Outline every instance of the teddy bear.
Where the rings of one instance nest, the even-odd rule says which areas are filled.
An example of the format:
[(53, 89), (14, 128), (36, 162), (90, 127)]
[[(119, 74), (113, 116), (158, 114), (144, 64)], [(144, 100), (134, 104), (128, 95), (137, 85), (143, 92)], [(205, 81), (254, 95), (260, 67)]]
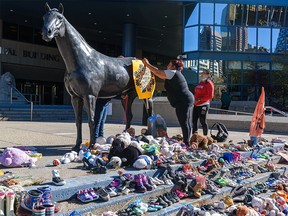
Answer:
[(33, 158), (29, 156), (23, 151), (17, 148), (6, 148), (2, 154), (0, 156), (0, 162), (3, 166), (8, 167), (12, 167), (31, 166), (35, 166), (35, 164), (37, 160), (37, 158)]
[(119, 137), (116, 137), (113, 142), (109, 152), (108, 157), (109, 161), (110, 161), (112, 157), (116, 156), (120, 158), (123, 166), (132, 166), (135, 161), (138, 157), (138, 156), (142, 154), (140, 150), (132, 145), (131, 146), (129, 142), (128, 146), (125, 139), (123, 142), (123, 137), (117, 138)]
[(189, 149), (193, 149), (200, 148), (204, 150), (208, 150), (208, 146), (215, 142), (215, 140), (210, 137), (201, 135), (196, 131), (197, 132), (194, 132), (190, 140), (190, 144)]

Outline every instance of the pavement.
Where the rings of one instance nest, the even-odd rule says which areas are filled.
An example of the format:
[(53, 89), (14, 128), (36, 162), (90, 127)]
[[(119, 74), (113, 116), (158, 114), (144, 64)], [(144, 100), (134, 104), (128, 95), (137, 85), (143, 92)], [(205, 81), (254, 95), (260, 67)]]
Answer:
[[(0, 167), (4, 171), (12, 171), (15, 175), (23, 179), (28, 179), (37, 180), (45, 182), (51, 182), (51, 171), (56, 168), (52, 165), (53, 159), (60, 159), (63, 155), (71, 150), (75, 143), (76, 137), (76, 128), (75, 123), (64, 122), (34, 122), (0, 121), (0, 148), (12, 147), (13, 146), (32, 146), (36, 147), (37, 151), (43, 155), (36, 163), (36, 167), (10, 168)], [(93, 175), (82, 169), (81, 171), (82, 163), (73, 163), (57, 166), (58, 169), (62, 178), (72, 178), (80, 176)], [(124, 124), (105, 124), (105, 136), (115, 135), (115, 134), (120, 133), (124, 130), (125, 126)], [(229, 131), (229, 140), (233, 140), (234, 142), (238, 142), (249, 139), (249, 135), (248, 131)], [(262, 137), (270, 141), (271, 139), (276, 137), (288, 141), (288, 134), (284, 135), (275, 133), (263, 133)], [(83, 142), (89, 140), (89, 129), (87, 123), (83, 123)], [(168, 127), (168, 135), (171, 136), (181, 133), (180, 127)], [(146, 127), (139, 125), (133, 125), (136, 131), (136, 135), (140, 133), (141, 129)]]
[[(74, 162), (67, 164), (62, 164), (56, 167), (52, 163), (54, 159), (60, 159), (65, 153), (70, 152), (75, 143), (76, 137), (76, 128), (75, 123), (67, 122), (34, 122), (0, 121), (0, 148), (16, 146), (32, 146), (36, 148), (38, 152), (43, 155), (36, 163), (36, 167), (8, 168), (1, 166), (2, 171), (12, 171), (21, 183), (29, 184), (33, 182), (46, 184), (50, 185), (53, 191), (53, 197), (58, 200), (64, 200), (68, 197), (72, 197), (79, 188), (87, 185), (90, 187), (95, 185), (100, 186), (107, 185), (111, 180), (112, 172), (105, 175), (96, 175), (81, 169), (83, 164)], [(94, 211), (95, 205), (99, 208), (99, 203), (85, 206), (74, 202), (62, 202), (61, 206), (63, 210), (63, 215), (68, 215), (74, 209), (86, 208), (82, 212)], [(229, 131), (229, 136), (228, 140), (233, 140), (234, 143), (249, 139), (249, 135), (248, 131)], [(123, 124), (105, 124), (105, 136), (114, 135), (123, 131), (126, 126)], [(52, 171), (55, 168), (59, 171), (62, 178), (66, 179), (67, 185), (60, 187), (51, 185)], [(288, 141), (288, 134), (267, 133), (263, 133), (262, 137), (270, 141), (273, 138), (279, 138)], [(83, 143), (89, 139), (89, 129), (87, 123), (83, 123)], [(181, 133), (180, 127), (168, 127), (168, 135), (171, 136)], [(140, 134), (141, 129), (146, 127), (139, 125), (133, 125), (137, 134)], [(103, 209), (108, 208), (108, 210), (111, 203), (107, 207), (103, 204)], [(27, 187), (26, 190), (32, 189)]]

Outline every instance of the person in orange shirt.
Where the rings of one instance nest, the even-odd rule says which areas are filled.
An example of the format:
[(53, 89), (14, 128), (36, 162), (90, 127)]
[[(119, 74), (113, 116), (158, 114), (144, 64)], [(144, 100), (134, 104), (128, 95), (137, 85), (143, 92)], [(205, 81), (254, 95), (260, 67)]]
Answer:
[(193, 113), (193, 128), (192, 132), (194, 133), (194, 132), (198, 131), (198, 120), (199, 118), (203, 129), (203, 135), (207, 136), (208, 132), (207, 114), (210, 106), (210, 102), (214, 96), (214, 85), (212, 81), (211, 80), (211, 75), (209, 70), (205, 69), (203, 69), (203, 71), (200, 75), (200, 79), (201, 79), (200, 83), (195, 87), (195, 93), (194, 95), (195, 99)]

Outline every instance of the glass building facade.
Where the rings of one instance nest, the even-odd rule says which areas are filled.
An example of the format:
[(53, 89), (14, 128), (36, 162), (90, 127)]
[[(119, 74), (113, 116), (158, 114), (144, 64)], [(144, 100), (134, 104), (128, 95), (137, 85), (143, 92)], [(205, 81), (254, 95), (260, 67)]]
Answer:
[[(186, 56), (185, 66), (186, 70), (197, 75), (204, 69), (210, 69), (215, 85), (215, 100), (219, 99), (220, 93), (222, 88), (227, 88), (231, 95), (233, 100), (257, 100), (261, 91), (261, 87), (265, 86), (267, 104), (286, 110), (288, 109), (288, 18), (288, 1), (263, 1), (264, 4), (253, 4), (253, 1), (248, 1), (252, 4), (241, 4), (240, 0), (238, 4), (224, 3), (208, 3), (197, 1), (184, 5), (183, 30), (183, 52)], [(189, 84), (196, 85), (199, 81), (199, 76), (194, 76), (196, 78)]]

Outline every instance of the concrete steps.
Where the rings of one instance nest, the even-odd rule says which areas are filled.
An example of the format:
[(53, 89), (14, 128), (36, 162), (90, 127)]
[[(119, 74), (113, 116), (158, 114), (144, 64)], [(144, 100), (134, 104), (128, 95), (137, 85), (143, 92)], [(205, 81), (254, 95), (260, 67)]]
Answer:
[[(109, 170), (107, 174), (101, 174), (90, 176), (80, 176), (76, 178), (65, 179), (67, 183), (63, 186), (55, 186), (51, 183), (45, 184), (50, 186), (52, 190), (53, 201), (61, 202), (62, 210), (56, 215), (66, 216), (70, 215), (70, 213), (77, 209), (81, 214), (89, 212), (94, 212), (98, 215), (105, 211), (112, 210), (116, 211), (123, 208), (127, 205), (132, 202), (138, 198), (140, 198), (144, 201), (150, 197), (159, 195), (171, 190), (173, 186), (169, 185), (160, 186), (153, 190), (144, 194), (134, 193), (129, 194), (112, 198), (109, 202), (93, 202), (84, 204), (79, 201), (75, 199), (77, 190), (94, 187), (104, 187), (108, 185), (113, 179), (113, 177), (118, 175), (116, 171)], [(159, 215), (168, 215), (167, 211), (168, 212), (179, 211), (179, 209), (185, 205), (184, 201), (178, 204), (162, 210), (156, 214)], [(153, 176), (157, 170), (145, 170), (125, 169), (125, 172), (130, 173), (133, 175), (135, 174), (144, 173), (149, 176)], [(247, 184), (253, 184), (260, 181), (264, 181), (269, 177), (270, 173), (263, 173), (265, 174), (258, 175), (251, 180), (247, 180)], [(202, 198), (194, 201), (197, 202), (203, 202), (206, 200), (212, 200), (212, 198), (207, 195)], [(231, 188), (227, 187), (228, 188), (222, 188), (223, 190), (222, 196), (227, 193), (228, 195), (231, 191)], [(241, 154), (243, 158), (250, 156), (251, 152), (242, 152)], [(274, 149), (278, 149), (283, 148), (283, 144), (275, 144)], [(274, 163), (278, 162), (280, 158), (279, 156), (273, 156)], [(260, 152), (265, 152), (265, 151), (273, 149), (272, 147), (263, 148)], [(25, 190), (28, 191), (35, 188), (36, 190), (37, 186), (33, 186), (31, 187), (26, 187)], [(175, 170), (183, 165), (179, 164), (171, 166)], [(191, 163), (195, 166), (199, 165), (202, 161)], [(263, 163), (267, 163), (264, 160)], [(215, 199), (219, 199), (219, 197)]]
[[(57, 106), (47, 105), (34, 105), (33, 107), (32, 120), (35, 121), (75, 121), (75, 117), (74, 112), (72, 106), (67, 106), (61, 105)], [(31, 106), (28, 104), (0, 104), (0, 112), (2, 115), (7, 117), (7, 120), (12, 121), (30, 121), (31, 119)], [(86, 120), (87, 116), (85, 112), (83, 112), (83, 119)]]

